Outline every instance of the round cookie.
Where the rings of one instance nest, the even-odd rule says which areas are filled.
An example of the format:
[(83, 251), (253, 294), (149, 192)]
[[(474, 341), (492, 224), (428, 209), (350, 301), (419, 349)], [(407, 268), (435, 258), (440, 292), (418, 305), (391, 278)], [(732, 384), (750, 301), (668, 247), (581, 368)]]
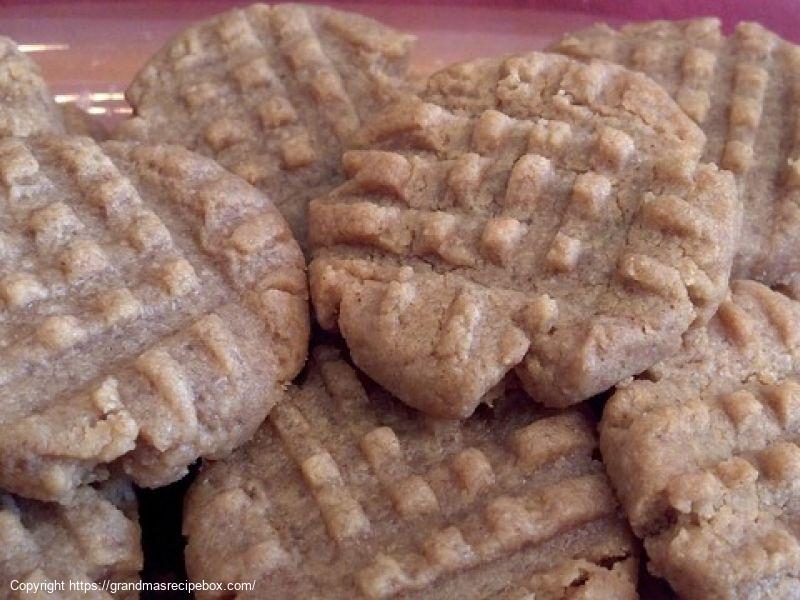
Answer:
[(134, 118), (122, 124), (116, 136), (180, 144), (217, 159), (220, 163), (266, 192), (290, 223), (298, 240), (305, 244), (307, 201), (342, 180), (340, 157), (343, 146), (362, 120), (406, 87), (405, 72), (413, 37), (396, 31), (366, 17), (322, 7), (287, 4), (273, 6), (258, 4), (242, 9), (235, 9), (193, 26), (178, 35), (150, 60), (127, 89), (127, 97), (134, 110)]
[(566, 588), (579, 597), (636, 598), (637, 555), (599, 462), (592, 458), (596, 445), (592, 421), (576, 409), (559, 412), (542, 410), (514, 389), (498, 390), (495, 408), (464, 422), (432, 420), (406, 407), (372, 383), (360, 381), (354, 369), (332, 347), (316, 347), (305, 382), (289, 390), (251, 442), (226, 459), (206, 464), (189, 490), (184, 513), (187, 570), (191, 579), (218, 582), (255, 581), (255, 591), (237, 594), (239, 599), (271, 596), (285, 598), (492, 598), (559, 597)]
[[(112, 598), (110, 591), (91, 590), (93, 585), (102, 586), (104, 581), (123, 586), (137, 583), (143, 563), (136, 500), (130, 483), (115, 479), (96, 487), (85, 486), (77, 490), (71, 502), (66, 505), (38, 502), (0, 493), (0, 584), (4, 598), (55, 597), (65, 600), (77, 600), (81, 598)], [(124, 600), (138, 599), (138, 592), (121, 590), (112, 596)]]
[(57, 108), (37, 65), (17, 48), (13, 40), (0, 36), (0, 137), (17, 136), (26, 136), (38, 133), (56, 133), (63, 132), (63, 125)]
[(284, 219), (262, 193), (210, 160), (176, 146), (110, 142), (100, 145), (85, 137), (52, 135), (0, 140), (0, 394), (0, 486), (19, 495), (45, 500), (66, 500), (79, 484), (105, 477), (107, 464), (120, 459), (137, 484), (156, 487), (180, 478), (199, 456), (223, 456), (250, 437), (279, 397), (281, 387), (301, 369), (307, 350), (309, 323), (303, 256)]
[(680, 353), (652, 368), (642, 377), (620, 387), (606, 405), (601, 424), (600, 444), (606, 468), (636, 534), (643, 538), (653, 572), (665, 576), (683, 598), (792, 598), (800, 596), (800, 544), (796, 538), (800, 519), (800, 446), (800, 304), (754, 281), (734, 281), (730, 293), (706, 328), (690, 332)]
[(584, 59), (603, 58), (643, 72), (662, 85), (703, 129), (708, 139), (704, 159), (736, 173), (742, 194), (744, 209), (743, 231), (733, 269), (733, 277), (757, 279), (769, 284), (795, 284), (800, 270), (800, 107), (800, 49), (755, 23), (740, 23), (729, 37), (723, 36), (718, 19), (705, 18), (685, 21), (657, 21), (627, 25), (618, 31), (602, 24), (568, 35), (551, 49)]
[(678, 349), (685, 330), (710, 318), (725, 293), (742, 211), (731, 174), (697, 161), (705, 140), (701, 131), (654, 82), (642, 75), (608, 63), (585, 64), (556, 54), (533, 53), (509, 58), (476, 60), (451, 67), (432, 76), (422, 100), (412, 97), (398, 101), (361, 129), (357, 142), (366, 149), (347, 152), (342, 159), (350, 180), (310, 205), (311, 291), (320, 325), (341, 330), (357, 366), (409, 405), (438, 416), (467, 417), (493, 385), (514, 367), (534, 399), (555, 407), (577, 403), (648, 367)]

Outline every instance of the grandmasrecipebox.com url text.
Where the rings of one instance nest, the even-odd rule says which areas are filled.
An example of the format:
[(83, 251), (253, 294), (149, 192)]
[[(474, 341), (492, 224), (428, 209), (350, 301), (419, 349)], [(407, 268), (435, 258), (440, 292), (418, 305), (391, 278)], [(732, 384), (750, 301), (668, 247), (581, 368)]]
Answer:
[(225, 582), (227, 583), (201, 581), (197, 582), (145, 582), (141, 581), (129, 582), (120, 582), (105, 580), (101, 582), (95, 582), (79, 580), (66, 580), (19, 581), (15, 579), (10, 582), (10, 590), (27, 594), (37, 594), (42, 593), (53, 594), (66, 591), (88, 593), (102, 591), (113, 594), (132, 591), (143, 592), (169, 592), (220, 591), (243, 592), (255, 590), (255, 580), (251, 582)]

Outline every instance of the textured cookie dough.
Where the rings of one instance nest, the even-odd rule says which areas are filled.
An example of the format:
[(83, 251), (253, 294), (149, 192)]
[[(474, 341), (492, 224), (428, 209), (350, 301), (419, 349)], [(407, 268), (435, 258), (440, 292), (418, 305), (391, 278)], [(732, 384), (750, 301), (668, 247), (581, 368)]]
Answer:
[(370, 382), (365, 384), (332, 347), (317, 347), (304, 384), (289, 389), (288, 398), (277, 405), (254, 439), (227, 459), (205, 465), (187, 495), (184, 523), (187, 568), (191, 579), (221, 582), (256, 581), (255, 592), (237, 594), (237, 598), (358, 598), (531, 598), (636, 598), (637, 553), (600, 464), (592, 458), (596, 445), (592, 421), (578, 410), (548, 411), (537, 407), (517, 390), (497, 391), (496, 407), (467, 421), (437, 421), (413, 411)]
[(13, 40), (0, 36), (0, 137), (17, 136), (26, 136), (38, 133), (61, 133), (64, 129), (59, 112), (36, 64), (18, 49)]
[(14, 493), (43, 500), (66, 500), (79, 485), (106, 476), (105, 464), (118, 460), (139, 485), (158, 486), (178, 479), (199, 456), (224, 456), (252, 435), (279, 396), (281, 386), (292, 379), (305, 361), (309, 328), (303, 256), (284, 219), (262, 193), (210, 160), (178, 147), (116, 142), (99, 145), (88, 138), (56, 135), (0, 140), (0, 359), (0, 486)]
[[(131, 485), (116, 478), (96, 487), (81, 487), (68, 505), (60, 505), (24, 499), (0, 492), (0, 596), (9, 600), (50, 597), (65, 600), (89, 599), (94, 600), (133, 600), (139, 596), (137, 592), (117, 592), (70, 590), (70, 582), (101, 585), (105, 581), (122, 584), (137, 582), (143, 563), (136, 500)], [(63, 585), (63, 589), (54, 589), (52, 595), (40, 590), (38, 595), (18, 588), (32, 585)], [(11, 582), (16, 580), (17, 591), (12, 590)]]
[(356, 364), (406, 403), (437, 416), (467, 417), (486, 392), (515, 366), (532, 397), (553, 407), (577, 403), (654, 364), (679, 348), (683, 332), (708, 320), (725, 294), (742, 212), (731, 173), (697, 162), (706, 138), (660, 87), (644, 76), (608, 63), (585, 64), (556, 54), (533, 53), (509, 58), (477, 60), (453, 66), (432, 76), (422, 98), (410, 97), (396, 102), (358, 132), (359, 149), (344, 153), (343, 161), (350, 180), (309, 206), (310, 238), (314, 259), (310, 269), (312, 296), (320, 325), (343, 333)]
[(635, 532), (644, 539), (652, 571), (667, 578), (677, 592), (684, 598), (792, 598), (800, 596), (800, 545), (796, 536), (800, 517), (800, 379), (800, 304), (754, 281), (734, 281), (731, 292), (707, 327), (689, 333), (681, 352), (652, 368), (642, 377), (621, 387), (606, 405), (601, 424), (600, 444), (606, 468)]
[(233, 10), (193, 26), (177, 36), (150, 60), (126, 91), (135, 116), (121, 126), (116, 136), (180, 144), (217, 159), (220, 163), (266, 192), (290, 223), (299, 241), (305, 242), (307, 202), (342, 180), (341, 151), (362, 120), (406, 87), (405, 74), (413, 37), (390, 29), (366, 17), (327, 8), (288, 4), (271, 6), (260, 4)]
[(797, 285), (800, 274), (800, 49), (755, 23), (740, 23), (729, 37), (723, 36), (718, 19), (704, 18), (685, 21), (658, 21), (632, 24), (616, 30), (602, 24), (566, 36), (552, 49), (583, 59), (600, 58), (616, 62), (645, 73), (662, 85), (703, 129), (709, 139), (703, 159), (735, 172), (742, 193), (744, 208), (744, 227), (733, 269), (733, 277), (756, 279), (769, 284), (786, 283)]

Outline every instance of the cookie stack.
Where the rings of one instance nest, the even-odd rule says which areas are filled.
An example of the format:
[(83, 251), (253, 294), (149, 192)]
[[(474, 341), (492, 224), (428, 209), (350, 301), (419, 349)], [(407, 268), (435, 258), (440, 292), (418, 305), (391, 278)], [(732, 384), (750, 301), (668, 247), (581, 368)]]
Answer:
[(363, 17), (322, 7), (255, 5), (220, 15), (181, 32), (145, 65), (126, 92), (135, 113), (105, 142), (77, 134), (96, 130), (57, 111), (37, 68), (6, 39), (0, 45), (0, 489), (0, 597), (16, 597), (11, 582), (116, 582), (133, 598), (143, 561), (133, 485), (154, 488), (178, 481), (199, 458), (202, 464), (184, 502), (185, 563), (191, 580), (219, 583), (223, 589), (197, 592), (202, 598), (636, 598), (640, 563), (686, 598), (800, 598), (800, 302), (800, 108), (800, 49), (754, 23), (743, 23), (727, 38), (716, 19), (635, 24), (617, 31), (602, 25), (569, 35), (546, 51), (453, 64), (420, 83), (406, 73), (414, 38)]

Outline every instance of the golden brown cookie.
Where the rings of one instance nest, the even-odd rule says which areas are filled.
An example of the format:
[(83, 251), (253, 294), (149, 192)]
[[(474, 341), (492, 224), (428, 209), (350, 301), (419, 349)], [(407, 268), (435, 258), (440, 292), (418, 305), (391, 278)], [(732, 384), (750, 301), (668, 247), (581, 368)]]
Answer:
[[(65, 600), (112, 598), (111, 591), (94, 590), (91, 585), (103, 586), (103, 582), (118, 584), (136, 584), (143, 564), (136, 500), (130, 483), (115, 479), (96, 487), (85, 486), (77, 490), (71, 502), (65, 505), (38, 502), (0, 493), (0, 596), (9, 600), (50, 597)], [(139, 598), (137, 591), (120, 591), (112, 596), (124, 600)]]
[(341, 150), (362, 120), (406, 87), (405, 72), (413, 38), (359, 15), (321, 7), (287, 4), (270, 6), (258, 4), (242, 9), (235, 9), (193, 26), (177, 36), (149, 61), (126, 91), (136, 116), (122, 125), (116, 136), (180, 144), (216, 158), (219, 162), (263, 190), (280, 209), (304, 245), (308, 201), (342, 180), (340, 160)]
[(13, 40), (0, 36), (0, 137), (15, 136), (25, 136), (38, 133), (54, 133), (63, 132), (63, 126), (60, 115), (49, 90), (41, 75), (39, 68), (34, 62), (19, 50)]
[(702, 127), (708, 139), (704, 160), (715, 163), (737, 174), (744, 205), (744, 227), (733, 269), (734, 277), (756, 279), (769, 284), (794, 282), (800, 273), (800, 107), (800, 49), (755, 23), (740, 23), (730, 37), (722, 34), (719, 19), (705, 18), (685, 21), (660, 21), (632, 24), (616, 30), (602, 24), (566, 36), (552, 49), (583, 59), (600, 58), (616, 62), (643, 72), (665, 87), (683, 109)]
[(797, 526), (800, 521), (800, 362), (800, 304), (754, 281), (735, 281), (732, 290), (706, 328), (688, 333), (682, 351), (619, 389), (605, 407), (601, 427), (601, 448), (605, 465), (635, 532), (644, 539), (652, 571), (666, 577), (682, 598), (792, 598), (800, 595), (800, 544), (797, 539)]
[(223, 456), (250, 437), (278, 398), (281, 386), (295, 376), (305, 359), (309, 325), (303, 257), (284, 219), (262, 193), (210, 160), (178, 147), (112, 142), (100, 146), (88, 138), (66, 135), (0, 140), (0, 389), (0, 486), (14, 493), (43, 500), (66, 499), (79, 484), (105, 476), (105, 464), (119, 460), (139, 485), (156, 486), (178, 479), (198, 456)]
[(350, 180), (310, 205), (310, 239), (315, 255), (310, 270), (312, 294), (319, 324), (342, 332), (357, 365), (406, 403), (438, 416), (467, 417), (493, 385), (515, 366), (532, 397), (553, 407), (577, 403), (652, 365), (678, 348), (685, 330), (710, 318), (725, 293), (741, 215), (732, 175), (697, 161), (705, 140), (701, 131), (654, 82), (642, 75), (608, 63), (585, 64), (556, 54), (533, 53), (509, 58), (476, 60), (451, 67), (432, 76), (423, 97), (400, 100), (360, 130), (359, 143), (366, 149), (347, 152), (342, 159)]
[(581, 597), (635, 598), (637, 555), (600, 465), (592, 456), (596, 445), (593, 425), (586, 415), (576, 410), (558, 412), (541, 409), (513, 390), (499, 393), (495, 407), (464, 422), (433, 420), (413, 411), (370, 382), (364, 383), (332, 347), (318, 347), (304, 384), (289, 389), (287, 400), (280, 402), (252, 441), (228, 458), (205, 466), (188, 493), (184, 521), (187, 569), (192, 579), (220, 582), (256, 581), (255, 592), (236, 597), (327, 598), (465, 598), (561, 597), (566, 588)]

